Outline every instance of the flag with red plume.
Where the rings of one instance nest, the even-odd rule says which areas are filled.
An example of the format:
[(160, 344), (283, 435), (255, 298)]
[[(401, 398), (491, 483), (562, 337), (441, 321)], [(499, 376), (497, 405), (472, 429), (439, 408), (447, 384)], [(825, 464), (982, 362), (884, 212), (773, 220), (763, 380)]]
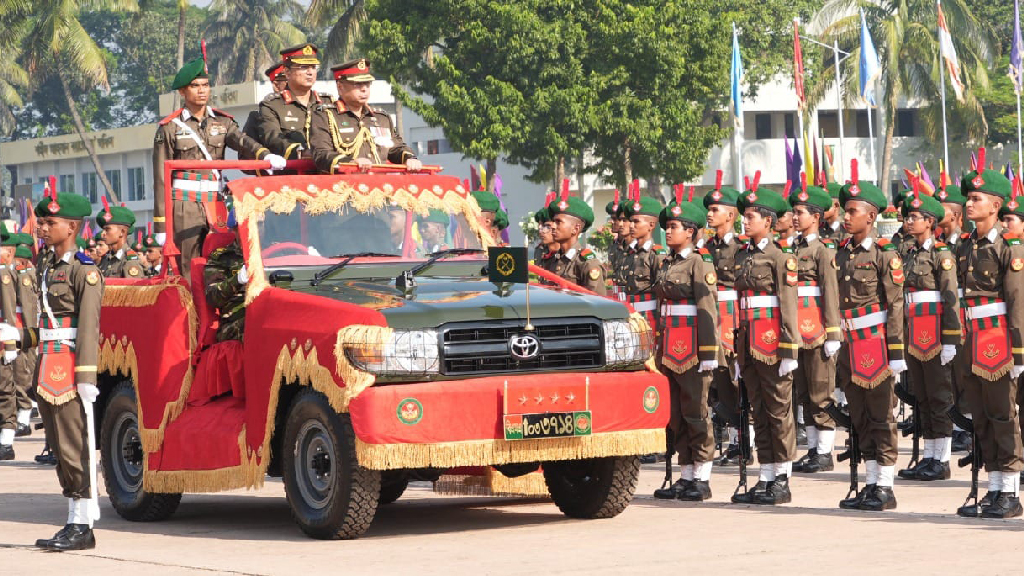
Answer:
[(204, 64), (204, 73), (209, 75), (207, 52), (206, 42), (204, 38), (201, 42), (201, 51)]
[(807, 188), (807, 176), (806, 172), (801, 172), (801, 190), (802, 192), (806, 192)]

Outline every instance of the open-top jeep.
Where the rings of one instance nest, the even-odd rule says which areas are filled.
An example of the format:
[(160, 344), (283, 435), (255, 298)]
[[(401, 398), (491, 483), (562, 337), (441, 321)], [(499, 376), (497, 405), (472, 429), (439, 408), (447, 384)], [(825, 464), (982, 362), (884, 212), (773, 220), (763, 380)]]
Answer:
[[(584, 293), (570, 284), (529, 287), (532, 330), (528, 330), (526, 286), (488, 282), (486, 249), (491, 237), (477, 222), (479, 207), (455, 177), (393, 172), (255, 177), (230, 182), (239, 239), (249, 274), (244, 341), (216, 342), (217, 313), (203, 296), (206, 255), (236, 239), (234, 231), (208, 235), (202, 257), (192, 260), (190, 279), (168, 272), (143, 280), (108, 279), (101, 318), (101, 464), (110, 501), (121, 516), (136, 521), (161, 520), (175, 512), (183, 493), (260, 487), (267, 475), (283, 476), (288, 502), (301, 529), (314, 538), (355, 538), (368, 529), (379, 503), (398, 499), (410, 479), (435, 479), (446, 470), (485, 465), (510, 478), (541, 470), (550, 496), (566, 515), (582, 518), (612, 517), (626, 508), (636, 487), (640, 455), (664, 450), (669, 410), (666, 379), (651, 368), (653, 337), (647, 323), (618, 302)], [(432, 246), (425, 220), (431, 209), (447, 213), (442, 250)], [(178, 251), (168, 237), (167, 259)], [(178, 160), (174, 168), (200, 168)], [(261, 162), (240, 163), (235, 167), (254, 168)]]

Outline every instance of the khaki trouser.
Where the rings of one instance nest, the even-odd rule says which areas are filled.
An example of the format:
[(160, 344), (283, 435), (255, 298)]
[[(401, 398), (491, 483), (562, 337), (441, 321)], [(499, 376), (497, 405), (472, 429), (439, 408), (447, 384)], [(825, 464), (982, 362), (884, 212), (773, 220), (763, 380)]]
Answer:
[(990, 472), (995, 471), (1016, 473), (1024, 469), (1024, 460), (1022, 460), (1021, 431), (1019, 425), (1016, 400), (1018, 383), (1007, 374), (992, 382), (971, 373), (966, 375), (964, 383), (972, 416), (974, 432), (981, 447), (986, 471)]
[(12, 365), (0, 365), (0, 429), (16, 429), (17, 425), (17, 399), (18, 393), (14, 378), (14, 371)]
[(812, 349), (800, 349), (798, 353), (799, 365), (793, 373), (793, 383), (797, 405), (804, 407), (804, 420), (807, 425), (813, 424), (818, 430), (835, 430), (835, 422), (826, 410), (831, 405), (835, 384), (835, 360), (826, 356), (823, 345)]
[(90, 498), (89, 465), (89, 454), (85, 412), (80, 398), (76, 396), (71, 401), (55, 406), (41, 399), (38, 403), (39, 412), (44, 424), (47, 443), (57, 458), (56, 472), (65, 498)]
[(918, 407), (913, 417), (921, 419), (922, 436), (926, 439), (946, 438), (952, 436), (953, 424), (948, 412), (953, 404), (952, 365), (942, 366), (939, 356), (923, 362), (910, 355), (905, 358), (908, 365), (908, 373)]
[(852, 382), (849, 361), (849, 347), (844, 343), (838, 354), (837, 369), (837, 380), (844, 383), (852, 424), (858, 436), (858, 443), (862, 457), (865, 461), (876, 460), (880, 465), (887, 466), (895, 465), (898, 454), (897, 443), (897, 431), (894, 410), (896, 401), (894, 392), (895, 378), (891, 376), (872, 389), (864, 388)]
[(710, 373), (699, 373), (695, 367), (681, 374), (665, 370), (670, 383), (671, 411), (670, 428), (674, 431), (675, 441), (674, 445), (678, 456), (678, 461), (681, 466), (712, 461), (714, 449), (714, 434), (708, 406), (708, 395), (712, 378)]
[(37, 351), (34, 349), (19, 354), (13, 363), (14, 379), (17, 390), (17, 410), (31, 410), (35, 386), (34, 372), (36, 361)]
[(755, 359), (747, 352), (746, 331), (741, 329), (737, 343), (740, 360), (741, 372), (751, 409), (752, 421), (755, 433), (755, 444), (759, 464), (790, 462), (796, 460), (796, 436), (792, 389), (793, 381), (792, 373), (783, 377), (779, 376), (779, 362), (769, 365)]
[(180, 270), (185, 279), (190, 279), (190, 265), (192, 259), (201, 256), (202, 243), (208, 230), (206, 212), (201, 204), (193, 201), (181, 201), (175, 200), (173, 204), (173, 216), (174, 240), (181, 253), (178, 260)]

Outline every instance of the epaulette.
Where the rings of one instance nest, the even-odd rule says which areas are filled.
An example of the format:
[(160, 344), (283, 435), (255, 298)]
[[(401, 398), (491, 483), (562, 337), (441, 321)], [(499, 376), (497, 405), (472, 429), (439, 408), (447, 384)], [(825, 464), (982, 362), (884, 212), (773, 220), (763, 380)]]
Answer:
[(833, 239), (829, 238), (822, 238), (824, 239), (820, 239), (821, 243), (830, 249), (835, 249), (836, 245), (835, 241)]
[(21, 272), (26, 271), (28, 267), (26, 266), (28, 265), (20, 264), (16, 264), (15, 269), (16, 271)]
[(738, 241), (743, 242), (748, 242), (750, 239), (750, 237), (742, 234), (736, 237)]
[(234, 118), (231, 114), (225, 112), (220, 109), (211, 107), (211, 109), (217, 114), (231, 119), (235, 119)]
[(590, 260), (596, 257), (594, 252), (588, 248), (585, 248), (579, 252), (582, 259), (586, 260)]
[(935, 249), (938, 251), (950, 251), (950, 248), (948, 244), (941, 242), (936, 242), (935, 245)]
[(347, 108), (342, 100), (339, 99), (334, 102), (337, 112), (340, 113), (344, 112), (348, 109)]
[(84, 264), (93, 265), (94, 261), (84, 252), (76, 252), (75, 257), (80, 263)]
[(324, 103), (322, 102), (326, 99), (328, 102), (330, 97), (326, 94), (317, 93), (316, 91), (312, 91), (313, 98), (317, 104)]
[(712, 254), (708, 250), (704, 248), (699, 248), (698, 253), (700, 254), (704, 261), (708, 262), (713, 263), (714, 261)]
[(159, 121), (159, 125), (165, 125), (172, 121), (176, 117), (181, 113), (184, 108), (180, 108), (173, 112), (161, 120)]
[(882, 238), (876, 239), (876, 244), (885, 251), (893, 251), (897, 249), (897, 247), (892, 241)]
[(663, 246), (659, 244), (654, 244), (652, 247), (652, 252), (659, 255), (663, 255), (668, 253), (667, 249)]
[(1002, 235), (1007, 244), (1012, 246), (1021, 244), (1021, 240), (1019, 235), (1011, 232), (1007, 232)]
[(289, 90), (285, 89), (279, 93), (284, 102), (287, 104), (293, 103), (294, 99)]
[(138, 260), (139, 258), (138, 254), (134, 251), (133, 250), (129, 250), (126, 254), (126, 260)]

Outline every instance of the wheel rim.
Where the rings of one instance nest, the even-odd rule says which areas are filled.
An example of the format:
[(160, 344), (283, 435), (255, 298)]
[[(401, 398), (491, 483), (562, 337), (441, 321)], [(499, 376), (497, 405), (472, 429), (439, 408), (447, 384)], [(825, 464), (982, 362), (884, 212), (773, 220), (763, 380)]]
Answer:
[(595, 462), (590, 460), (583, 460), (572, 462), (561, 469), (563, 480), (569, 485), (578, 490), (590, 485), (600, 482), (601, 476)]
[(304, 424), (298, 434), (295, 448), (297, 485), (304, 501), (313, 508), (320, 509), (327, 507), (333, 493), (335, 468), (334, 456), (336, 452), (334, 443), (324, 426), (320, 422), (311, 421)]
[(118, 485), (128, 492), (136, 492), (141, 488), (143, 471), (143, 460), (144, 456), (136, 414), (126, 412), (119, 415), (114, 425), (115, 432), (112, 436), (111, 454), (113, 455), (113, 470)]

